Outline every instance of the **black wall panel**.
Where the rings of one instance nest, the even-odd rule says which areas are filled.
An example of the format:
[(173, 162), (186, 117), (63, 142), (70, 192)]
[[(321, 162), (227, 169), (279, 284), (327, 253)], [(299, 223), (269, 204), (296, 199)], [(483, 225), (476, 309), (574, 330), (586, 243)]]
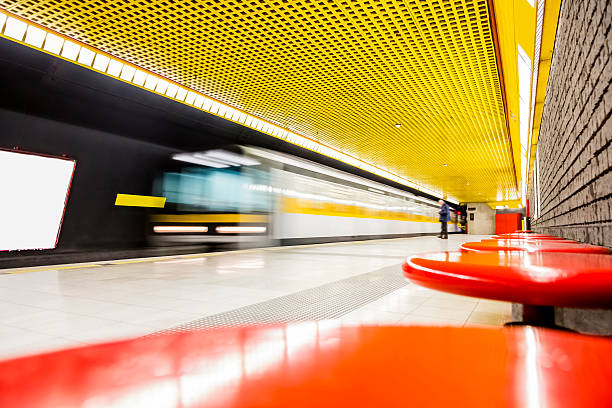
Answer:
[(117, 193), (150, 195), (152, 182), (155, 172), (174, 150), (167, 147), (126, 138), (118, 135), (1, 109), (0, 114), (0, 123), (4, 129), (0, 139), (3, 148), (18, 146), (22, 150), (53, 155), (64, 155), (77, 160), (75, 172), (57, 249), (80, 249), (104, 247), (142, 246), (144, 237), (143, 231), (146, 210), (141, 208), (121, 207), (114, 206), (114, 201)]

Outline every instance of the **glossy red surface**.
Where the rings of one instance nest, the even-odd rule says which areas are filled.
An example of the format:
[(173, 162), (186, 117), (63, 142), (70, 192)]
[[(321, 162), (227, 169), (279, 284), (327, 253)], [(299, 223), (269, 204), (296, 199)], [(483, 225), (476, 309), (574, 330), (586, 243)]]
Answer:
[(497, 239), (517, 239), (538, 240), (564, 240), (564, 238), (546, 235), (536, 234), (518, 234), (513, 233), (509, 234), (501, 234), (493, 236), (492, 238)]
[(548, 242), (553, 242), (556, 244), (580, 244), (579, 242), (570, 240), (548, 240), (544, 239), (540, 240), (513, 239), (506, 238), (493, 238), (489, 239), (483, 239), (479, 242), (490, 244), (494, 244), (497, 242), (502, 242), (505, 244), (511, 243), (514, 244), (519, 244), (523, 245), (527, 243)]
[(516, 229), (521, 227), (522, 219), (522, 214), (518, 213), (508, 213), (504, 214), (495, 214), (495, 230), (497, 234), (506, 233), (513, 233)]
[(308, 322), (284, 326), (240, 328), (152, 337), (58, 352), (0, 363), (0, 407), (36, 407), (284, 407), (564, 407), (612, 406), (612, 395), (609, 391), (609, 381), (612, 376), (612, 340), (529, 327), (500, 329), (435, 327), (342, 327), (336, 322)]
[(587, 254), (609, 254), (610, 250), (606, 247), (584, 244), (569, 244), (565, 242), (549, 241), (539, 241), (509, 240), (492, 240), (485, 242), (471, 242), (465, 243), (460, 246), (461, 250), (466, 251), (476, 251), (480, 252), (487, 251), (523, 251), (535, 253), (536, 252), (567, 252)]
[(533, 238), (520, 236), (519, 237), (513, 236), (493, 236), (489, 239), (502, 240), (515, 240), (530, 241), (534, 242), (539, 241), (568, 241), (566, 240), (561, 238), (555, 237), (537, 237)]
[(443, 252), (420, 255), (409, 258), (403, 266), (405, 276), (417, 284), (438, 290), (462, 295), (534, 305), (543, 305), (565, 307), (600, 308), (612, 308), (612, 255), (590, 255), (570, 253), (551, 253), (543, 252), (531, 253), (522, 251), (514, 252), (462, 252)]
[(551, 235), (545, 234), (538, 234), (529, 232), (521, 231), (515, 231), (515, 232), (499, 234), (497, 235), (502, 236), (512, 236), (514, 235), (519, 236), (546, 237), (556, 237)]

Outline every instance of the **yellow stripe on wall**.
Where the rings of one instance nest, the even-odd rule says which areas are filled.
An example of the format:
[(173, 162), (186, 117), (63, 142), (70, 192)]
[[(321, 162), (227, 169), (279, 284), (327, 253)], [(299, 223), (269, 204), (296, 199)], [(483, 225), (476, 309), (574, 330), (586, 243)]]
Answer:
[(166, 222), (199, 223), (268, 223), (268, 215), (250, 214), (158, 214), (152, 216), (153, 222)]
[(115, 205), (118, 206), (148, 207), (160, 208), (164, 208), (166, 199), (165, 197), (146, 196), (140, 195), (117, 194)]

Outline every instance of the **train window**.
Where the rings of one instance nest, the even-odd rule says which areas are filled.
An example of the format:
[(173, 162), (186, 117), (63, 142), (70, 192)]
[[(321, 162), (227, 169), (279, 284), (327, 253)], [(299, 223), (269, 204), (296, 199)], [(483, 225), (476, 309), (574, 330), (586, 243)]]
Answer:
[(164, 174), (162, 184), (163, 194), (166, 198), (167, 203), (175, 204), (178, 211), (243, 212), (267, 212), (271, 210), (271, 202), (268, 190), (251, 188), (255, 185), (269, 185), (268, 172), (251, 168), (233, 168), (227, 169), (188, 167), (179, 172), (168, 172)]

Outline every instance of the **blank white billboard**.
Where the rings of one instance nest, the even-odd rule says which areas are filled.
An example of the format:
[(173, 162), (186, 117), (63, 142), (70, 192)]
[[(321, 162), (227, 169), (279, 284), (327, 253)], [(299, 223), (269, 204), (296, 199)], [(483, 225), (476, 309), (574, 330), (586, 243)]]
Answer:
[(0, 250), (50, 249), (56, 246), (76, 161), (19, 152), (0, 150)]

